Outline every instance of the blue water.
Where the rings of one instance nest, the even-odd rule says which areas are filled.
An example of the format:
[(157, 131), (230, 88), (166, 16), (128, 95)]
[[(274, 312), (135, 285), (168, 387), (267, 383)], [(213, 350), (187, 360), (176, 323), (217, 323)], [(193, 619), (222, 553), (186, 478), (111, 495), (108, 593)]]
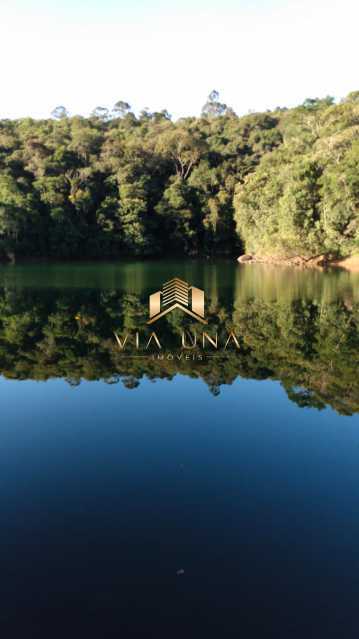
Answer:
[[(151, 381), (139, 362), (138, 384), (131, 388), (102, 379), (82, 380), (77, 386), (69, 383), (60, 369), (41, 381), (34, 381), (34, 371), (11, 380), (8, 359), (5, 373), (0, 379), (1, 415), (0, 462), (1, 510), (1, 625), (4, 637), (128, 637), (202, 637), (353, 638), (358, 635), (359, 553), (359, 411), (344, 415), (330, 406), (342, 398), (332, 395), (321, 409), (301, 406), (290, 400), (281, 380), (272, 375), (257, 380), (237, 374), (233, 380), (219, 385), (220, 394), (210, 392), (207, 380), (189, 375), (179, 367), (170, 379), (161, 379), (160, 370)], [(2, 334), (3, 358), (14, 355), (12, 373), (39, 348), (5, 328)], [(58, 344), (66, 342), (66, 358), (75, 347), (57, 321)], [(346, 363), (351, 406), (356, 406), (356, 385)], [(30, 313), (29, 302), (16, 298), (18, 313)], [(46, 305), (55, 298), (64, 313), (64, 305), (51, 288), (47, 290)], [(343, 344), (348, 349), (354, 338), (352, 332)], [(90, 346), (85, 353), (88, 362), (92, 352)]]
[[(203, 383), (179, 376), (173, 381), (144, 382), (135, 391), (95, 382), (72, 388), (62, 381), (34, 382), (1, 381), (3, 419), (0, 458), (2, 494), (2, 577), (6, 585), (3, 597), (8, 621), (16, 619), (20, 607), (28, 624), (41, 624), (56, 614), (73, 616), (74, 623), (89, 631), (91, 626), (146, 633), (149, 626), (194, 632), (203, 629), (256, 632), (277, 628), (278, 636), (298, 636), (323, 629), (323, 636), (340, 636), (340, 627), (354, 634), (357, 620), (359, 510), (358, 502), (359, 415), (345, 422), (330, 409), (321, 412), (289, 406), (280, 383), (238, 380), (218, 397), (211, 396)], [(333, 635), (333, 621), (339, 625)]]

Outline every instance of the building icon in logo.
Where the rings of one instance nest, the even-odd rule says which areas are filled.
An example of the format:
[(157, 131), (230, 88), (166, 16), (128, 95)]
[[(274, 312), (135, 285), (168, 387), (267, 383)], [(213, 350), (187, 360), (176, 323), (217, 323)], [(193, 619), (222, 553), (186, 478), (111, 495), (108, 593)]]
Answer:
[(179, 308), (186, 313), (195, 319), (205, 324), (207, 323), (204, 317), (204, 291), (188, 284), (188, 283), (178, 278), (175, 278), (162, 285), (162, 290), (150, 295), (149, 300), (149, 314), (150, 318), (147, 324), (151, 324), (159, 319), (174, 309)]

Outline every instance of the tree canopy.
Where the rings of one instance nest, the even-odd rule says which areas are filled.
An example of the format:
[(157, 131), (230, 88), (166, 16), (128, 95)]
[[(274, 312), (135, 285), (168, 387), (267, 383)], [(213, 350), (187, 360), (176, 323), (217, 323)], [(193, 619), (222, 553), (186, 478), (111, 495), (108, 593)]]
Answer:
[(0, 120), (0, 256), (86, 257), (156, 256), (174, 252), (191, 256), (209, 256), (219, 254), (239, 254), (244, 251), (260, 253), (297, 254), (326, 253), (345, 256), (359, 248), (358, 208), (359, 204), (359, 109), (358, 92), (353, 92), (338, 105), (331, 98), (306, 100), (300, 107), (238, 117), (231, 108), (220, 102), (218, 92), (212, 90), (199, 118), (189, 117), (173, 122), (167, 111), (153, 112), (146, 110), (136, 117), (127, 101), (118, 100), (111, 109), (98, 105), (88, 118), (70, 115), (64, 105), (55, 108), (50, 119)]
[(347, 256), (359, 250), (359, 106), (356, 94), (352, 94), (339, 105), (334, 105), (332, 99), (318, 100), (306, 100), (302, 107), (286, 112), (280, 120), (279, 126), (284, 142), (271, 153), (264, 154), (256, 171), (236, 186), (235, 205), (235, 215), (238, 233), (242, 237), (248, 251), (258, 254), (299, 255), (309, 256), (319, 254), (338, 256)]

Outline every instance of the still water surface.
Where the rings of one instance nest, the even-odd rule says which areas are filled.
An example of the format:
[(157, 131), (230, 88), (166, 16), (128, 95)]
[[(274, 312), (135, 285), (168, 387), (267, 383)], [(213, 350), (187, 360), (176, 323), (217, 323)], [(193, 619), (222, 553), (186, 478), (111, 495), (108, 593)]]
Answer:
[[(358, 637), (359, 554), (359, 275), (337, 270), (328, 273), (222, 262), (166, 262), (147, 263), (9, 266), (0, 268), (1, 518), (1, 625), (9, 636), (124, 636), (305, 637)], [(205, 291), (206, 327), (175, 311), (148, 328), (148, 296), (176, 275)], [(192, 349), (190, 359), (177, 359), (184, 329), (187, 336), (217, 333), (219, 348)], [(141, 335), (140, 351), (130, 336), (125, 352), (118, 348), (113, 333), (133, 335), (137, 329)], [(156, 345), (141, 351), (151, 330), (156, 330), (165, 358), (158, 361)], [(222, 348), (230, 331), (235, 331), (240, 347)]]

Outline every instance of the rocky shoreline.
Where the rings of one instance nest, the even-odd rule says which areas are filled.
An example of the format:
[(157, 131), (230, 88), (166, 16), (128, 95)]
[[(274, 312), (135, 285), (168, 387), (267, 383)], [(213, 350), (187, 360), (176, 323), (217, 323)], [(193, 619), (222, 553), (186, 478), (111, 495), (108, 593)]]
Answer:
[(238, 257), (238, 262), (242, 264), (248, 264), (259, 263), (289, 266), (295, 266), (305, 268), (326, 268), (332, 266), (341, 267), (353, 271), (359, 271), (359, 256), (354, 256), (340, 260), (331, 258), (324, 254), (307, 257), (298, 255), (290, 257), (273, 256), (273, 255), (264, 256), (249, 254), (245, 254)]

